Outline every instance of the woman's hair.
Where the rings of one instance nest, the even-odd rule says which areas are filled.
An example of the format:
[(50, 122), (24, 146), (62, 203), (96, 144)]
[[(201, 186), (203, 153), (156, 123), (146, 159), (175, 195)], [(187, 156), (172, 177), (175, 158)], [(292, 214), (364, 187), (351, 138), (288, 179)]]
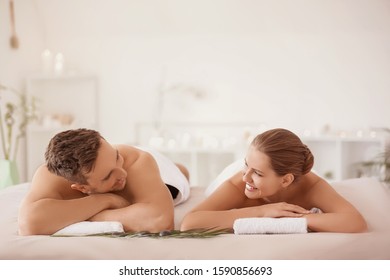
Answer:
[(45, 155), (46, 164), (49, 171), (72, 182), (83, 184), (87, 184), (87, 180), (85, 174), (91, 171), (94, 166), (101, 143), (102, 137), (99, 132), (94, 130), (81, 128), (82, 129), (77, 129), (64, 131), (57, 134), (50, 140)]
[(314, 157), (309, 148), (304, 144), (302, 142), (299, 137), (290, 131), (285, 129), (278, 128), (276, 129), (269, 130), (256, 136), (252, 142), (251, 145), (261, 152), (267, 155), (270, 159), (271, 166), (276, 173), (280, 176), (290, 173), (294, 175), (295, 179), (297, 179), (301, 176), (307, 173), (312, 169), (314, 162)]

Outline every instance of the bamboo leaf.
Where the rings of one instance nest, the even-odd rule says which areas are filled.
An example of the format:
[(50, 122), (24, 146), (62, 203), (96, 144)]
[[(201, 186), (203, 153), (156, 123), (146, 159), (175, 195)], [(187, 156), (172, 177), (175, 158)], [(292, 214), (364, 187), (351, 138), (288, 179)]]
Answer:
[(137, 232), (113, 233), (104, 233), (84, 235), (81, 236), (77, 235), (50, 235), (53, 237), (80, 237), (97, 236), (115, 238), (163, 238), (161, 239), (170, 238), (210, 238), (215, 237), (219, 235), (232, 233), (230, 229), (216, 229), (213, 228), (209, 229), (195, 229), (184, 231), (177, 230), (165, 231), (157, 232), (153, 233), (145, 231)]

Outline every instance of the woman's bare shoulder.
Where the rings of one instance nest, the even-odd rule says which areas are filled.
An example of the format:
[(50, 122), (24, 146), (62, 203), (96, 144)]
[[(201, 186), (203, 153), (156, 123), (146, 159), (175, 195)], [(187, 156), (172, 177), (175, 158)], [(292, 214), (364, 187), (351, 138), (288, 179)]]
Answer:
[(307, 185), (305, 190), (306, 194), (305, 196), (307, 201), (311, 203), (313, 207), (319, 208), (325, 212), (331, 212), (336, 210), (334, 209), (344, 206), (348, 205), (348, 202), (333, 188), (329, 182), (315, 174), (312, 175)]
[(306, 189), (306, 191), (313, 191), (317, 189), (318, 188), (332, 188), (330, 184), (324, 179), (316, 174), (312, 172), (309, 173), (305, 175), (300, 179), (300, 183), (302, 187)]

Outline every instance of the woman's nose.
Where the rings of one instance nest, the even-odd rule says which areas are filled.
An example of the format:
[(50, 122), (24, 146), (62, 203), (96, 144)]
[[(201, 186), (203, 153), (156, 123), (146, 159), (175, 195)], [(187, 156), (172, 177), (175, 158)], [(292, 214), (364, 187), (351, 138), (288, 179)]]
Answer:
[(243, 179), (245, 182), (252, 182), (252, 178), (251, 176), (252, 172), (249, 168), (246, 170), (244, 170)]

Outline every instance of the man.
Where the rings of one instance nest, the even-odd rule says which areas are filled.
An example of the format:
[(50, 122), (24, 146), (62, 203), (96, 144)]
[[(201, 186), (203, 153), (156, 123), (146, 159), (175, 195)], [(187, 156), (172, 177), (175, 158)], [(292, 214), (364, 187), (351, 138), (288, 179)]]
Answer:
[(154, 232), (173, 229), (174, 225), (174, 205), (185, 201), (189, 195), (188, 171), (181, 165), (176, 165), (165, 157), (155, 152), (151, 153), (129, 145), (120, 145), (112, 146), (96, 131), (88, 129), (77, 129), (60, 132), (51, 139), (45, 154), (46, 163), (38, 168), (32, 180), (30, 190), (22, 203), (19, 214), (19, 235), (50, 235), (71, 224), (82, 221), (118, 221), (122, 223), (125, 231), (147, 231)]

